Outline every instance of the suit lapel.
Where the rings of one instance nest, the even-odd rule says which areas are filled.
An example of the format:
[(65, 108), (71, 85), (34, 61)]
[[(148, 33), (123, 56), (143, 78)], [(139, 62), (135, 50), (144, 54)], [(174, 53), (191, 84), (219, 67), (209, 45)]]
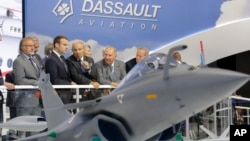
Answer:
[(28, 72), (32, 71), (32, 74), (35, 75), (37, 76), (35, 77), (39, 77), (39, 75), (35, 69), (32, 65), (30, 61), (30, 60), (27, 59), (26, 56), (22, 55), (22, 58), (25, 64), (24, 65), (28, 67), (28, 69), (27, 67)]

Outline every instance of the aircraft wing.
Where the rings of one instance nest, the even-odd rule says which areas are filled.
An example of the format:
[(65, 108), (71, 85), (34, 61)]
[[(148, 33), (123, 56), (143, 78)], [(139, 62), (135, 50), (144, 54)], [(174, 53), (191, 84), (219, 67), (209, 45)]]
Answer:
[(4, 128), (9, 129), (23, 131), (34, 131), (38, 132), (36, 131), (41, 131), (47, 128), (47, 122), (42, 120), (38, 120), (41, 119), (42, 119), (42, 117), (36, 116), (20, 116), (15, 118), (14, 118), (4, 123), (2, 123), (0, 124), (0, 128)]

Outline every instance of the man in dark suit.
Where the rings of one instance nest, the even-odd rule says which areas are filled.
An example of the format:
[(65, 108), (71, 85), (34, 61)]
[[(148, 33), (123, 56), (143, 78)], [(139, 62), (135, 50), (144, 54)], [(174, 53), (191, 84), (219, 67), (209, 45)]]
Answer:
[[(34, 44), (33, 40), (29, 37), (28, 37), (21, 39), (19, 49), (20, 53), (18, 56), (14, 61), (13, 66), (13, 71), (15, 78), (15, 84), (18, 85), (32, 85), (37, 86), (39, 77), (42, 70), (42, 66), (37, 59), (33, 57), (34, 53)], [(26, 115), (41, 115), (41, 107), (39, 103), (39, 95), (36, 95), (37, 90), (35, 89), (29, 89), (25, 90), (24, 89), (16, 91), (15, 98), (15, 107), (16, 105), (17, 116)]]
[[(15, 91), (14, 89), (10, 90), (8, 88), (7, 93), (6, 106), (8, 106), (10, 111), (10, 119), (15, 118), (16, 116), (16, 109), (14, 101), (15, 95)], [(5, 81), (13, 84), (14, 86), (15, 80), (13, 71), (12, 71), (6, 74), (6, 76)]]
[(104, 58), (98, 62), (96, 63), (97, 75), (97, 81), (101, 84), (106, 85), (110, 85), (116, 87), (118, 86), (119, 82), (123, 79), (126, 74), (125, 65), (125, 63), (121, 61), (116, 59), (117, 55), (116, 49), (114, 47), (108, 46), (110, 47), (105, 48), (104, 53)]
[(136, 57), (132, 59), (127, 62), (126, 63), (126, 71), (127, 73), (138, 63), (142, 60), (149, 55), (149, 53), (148, 49), (144, 47), (139, 47), (141, 48), (138, 48), (136, 53)]
[[(78, 84), (85, 85), (92, 85), (96, 88), (98, 88), (100, 84), (97, 82), (95, 82), (90, 74), (91, 68), (91, 64), (93, 64), (94, 63), (92, 58), (85, 56), (84, 55), (84, 42), (80, 40), (75, 40), (72, 45), (72, 49), (73, 55), (70, 56), (66, 61), (69, 68), (70, 75), (72, 80)], [(79, 93), (83, 96), (83, 100), (89, 100), (94, 99), (99, 96), (97, 96), (93, 93), (87, 89), (83, 90), (82, 88)]]
[[(76, 83), (71, 80), (70, 75), (69, 69), (67, 65), (64, 57), (63, 54), (65, 54), (68, 48), (69, 44), (68, 38), (64, 36), (60, 35), (54, 38), (53, 44), (54, 46), (52, 54), (49, 56), (45, 64), (45, 68), (46, 72), (50, 74), (50, 80), (53, 85), (76, 85)], [(57, 92), (62, 100), (64, 104), (71, 103), (73, 102), (72, 92), (71, 89), (56, 89)]]

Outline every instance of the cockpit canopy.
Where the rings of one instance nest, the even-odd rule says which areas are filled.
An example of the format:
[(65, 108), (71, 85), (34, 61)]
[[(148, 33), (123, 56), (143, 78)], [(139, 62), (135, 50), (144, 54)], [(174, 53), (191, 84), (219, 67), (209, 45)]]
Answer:
[[(132, 68), (132, 69), (125, 77), (122, 81), (119, 86), (121, 86), (128, 82), (128, 81), (132, 81), (134, 79), (138, 79), (136, 78), (141, 77), (149, 73), (152, 73), (158, 71), (163, 71), (165, 63), (166, 63), (167, 59), (167, 54), (161, 53), (153, 53)], [(170, 65), (172, 66), (176, 66), (177, 64), (177, 62), (172, 59), (170, 61)]]

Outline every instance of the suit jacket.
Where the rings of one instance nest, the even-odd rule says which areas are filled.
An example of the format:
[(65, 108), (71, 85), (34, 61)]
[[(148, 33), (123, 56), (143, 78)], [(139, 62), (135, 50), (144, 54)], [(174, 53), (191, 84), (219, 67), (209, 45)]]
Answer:
[(1, 68), (0, 71), (0, 85), (3, 85), (4, 83), (4, 81), (2, 75)]
[(43, 60), (39, 54), (34, 54), (33, 57), (35, 57), (39, 62), (42, 66), (43, 71), (45, 67), (44, 64)]
[(71, 55), (66, 61), (69, 69), (70, 75), (72, 80), (78, 84), (83, 84), (87, 85), (90, 84), (92, 78), (87, 70), (84, 72), (83, 73), (80, 65), (77, 59), (74, 55)]
[[(53, 85), (71, 85), (71, 80), (69, 71), (67, 65), (66, 61), (64, 62), (53, 52), (48, 58), (46, 61), (45, 66), (45, 68), (46, 72), (50, 74), (50, 80)], [(71, 89), (65, 88), (67, 89), (56, 89), (56, 90), (64, 104), (71, 103), (72, 101), (72, 94)]]
[(87, 61), (89, 63), (91, 70), (89, 71), (89, 75), (90, 75), (92, 80), (97, 81), (97, 72), (94, 66), (95, 64), (94, 59), (91, 57), (84, 56), (84, 61)]
[[(23, 53), (22, 53), (18, 55), (18, 57), (14, 60), (13, 67), (13, 71), (15, 78), (15, 84), (18, 85), (33, 85), (37, 86), (38, 84), (39, 75), (40, 75), (31, 63), (26, 57)], [(42, 71), (43, 64), (42, 66), (41, 62), (40, 64), (36, 57), (33, 57), (33, 59), (37, 66), (40, 71)]]
[(90, 57), (86, 56), (84, 56), (84, 61), (87, 61), (89, 64), (91, 68), (94, 64), (94, 59)]
[[(38, 84), (39, 75), (40, 75), (31, 63), (23, 53), (21, 53), (14, 61), (13, 65), (13, 69), (15, 84), (18, 85), (33, 85), (37, 86)], [(35, 96), (35, 89), (23, 89), (21, 90), (16, 90), (15, 93), (14, 102), (13, 102), (16, 107), (34, 107), (39, 105), (39, 98)], [(38, 60), (34, 57), (33, 58), (33, 59), (40, 71), (42, 70), (42, 64), (40, 64)]]
[(53, 85), (70, 85), (71, 83), (70, 73), (67, 71), (64, 64), (58, 56), (53, 52), (48, 58), (45, 64), (45, 68), (46, 72), (50, 74), (50, 80)]
[[(16, 90), (7, 90), (6, 107), (7, 106), (9, 107), (13, 106), (14, 102), (13, 104), (15, 91)], [(6, 82), (13, 83), (14, 85), (15, 81), (14, 75), (13, 71), (8, 73), (7, 72), (5, 79)]]
[(117, 60), (115, 60), (114, 65), (114, 70), (113, 74), (109, 74), (108, 68), (110, 66), (103, 61), (105, 60), (100, 60), (100, 61), (96, 63), (97, 76), (97, 80), (100, 84), (109, 85), (112, 83), (110, 82), (119, 82), (125, 77), (126, 73), (125, 67), (125, 63), (121, 61)]
[(128, 73), (137, 63), (136, 62), (136, 58), (134, 58), (132, 59), (128, 61), (127, 61), (125, 65), (126, 65), (126, 72)]

